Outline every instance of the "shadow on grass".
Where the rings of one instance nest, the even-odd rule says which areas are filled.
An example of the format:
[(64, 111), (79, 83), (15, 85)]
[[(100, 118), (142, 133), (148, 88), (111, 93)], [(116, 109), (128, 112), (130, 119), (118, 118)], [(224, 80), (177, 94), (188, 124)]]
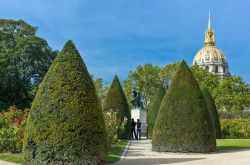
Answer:
[(204, 158), (145, 158), (141, 159), (129, 159), (123, 160), (117, 163), (116, 165), (154, 165), (165, 164), (169, 164), (185, 162), (199, 160), (206, 159)]

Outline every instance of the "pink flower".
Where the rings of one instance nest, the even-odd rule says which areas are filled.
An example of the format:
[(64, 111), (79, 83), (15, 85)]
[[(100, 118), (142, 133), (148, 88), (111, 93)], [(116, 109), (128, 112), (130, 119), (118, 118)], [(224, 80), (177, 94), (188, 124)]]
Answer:
[(20, 120), (17, 118), (15, 118), (14, 123), (14, 125), (20, 125)]

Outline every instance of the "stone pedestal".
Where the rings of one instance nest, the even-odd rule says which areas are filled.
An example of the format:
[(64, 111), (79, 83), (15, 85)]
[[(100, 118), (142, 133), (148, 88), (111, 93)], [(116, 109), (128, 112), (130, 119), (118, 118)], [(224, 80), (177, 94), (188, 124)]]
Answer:
[(140, 118), (141, 125), (142, 123), (141, 128), (141, 136), (143, 137), (147, 137), (147, 125), (148, 127), (147, 122), (147, 111), (144, 109), (134, 108), (136, 109), (132, 109), (131, 112), (131, 118), (133, 118), (136, 123), (138, 118), (139, 120)]

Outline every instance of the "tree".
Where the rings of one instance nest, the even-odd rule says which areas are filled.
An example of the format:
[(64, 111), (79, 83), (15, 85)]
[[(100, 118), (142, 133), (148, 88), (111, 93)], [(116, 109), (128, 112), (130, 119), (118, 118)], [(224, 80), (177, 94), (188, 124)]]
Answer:
[(193, 65), (191, 68), (191, 70), (196, 79), (199, 84), (201, 89), (207, 88), (210, 92), (213, 92), (214, 89), (218, 87), (219, 83), (219, 80), (217, 75), (213, 73), (211, 73), (196, 65)]
[[(123, 139), (130, 139), (131, 137), (131, 116), (129, 106), (127, 102), (127, 100), (122, 88), (122, 87), (118, 78), (116, 74), (111, 84), (104, 102), (103, 109), (105, 111), (112, 111), (117, 112), (118, 138)], [(125, 126), (120, 125), (122, 124), (124, 120), (126, 120), (125, 125)]]
[(166, 89), (163, 88), (163, 86), (160, 86), (157, 93), (156, 94), (152, 102), (152, 106), (151, 107), (148, 111), (147, 118), (148, 116), (148, 136), (151, 137), (152, 137), (154, 127), (155, 123), (158, 113), (159, 109), (161, 105), (162, 100), (166, 93)]
[(152, 140), (152, 149), (156, 151), (187, 152), (209, 152), (214, 150), (216, 145), (215, 133), (213, 127), (210, 115), (206, 105), (206, 101), (205, 100), (198, 84), (195, 78), (185, 62), (182, 61), (172, 82), (165, 95), (158, 113), (154, 129)]
[(203, 95), (206, 101), (208, 109), (210, 113), (214, 129), (215, 129), (216, 134), (216, 138), (218, 139), (222, 138), (222, 136), (220, 122), (216, 106), (214, 100), (211, 95), (208, 89), (206, 87), (203, 91)]
[(37, 28), (33, 27), (25, 22), (21, 20), (17, 21), (13, 20), (0, 19), (0, 78), (0, 102), (1, 103), (0, 108), (5, 108), (12, 104), (19, 105), (17, 106), (22, 107), (29, 106), (31, 102), (36, 91), (36, 88), (43, 78), (57, 53), (51, 49), (46, 41), (36, 35)]
[(68, 41), (61, 52), (56, 58), (53, 63), (41, 84), (33, 102), (27, 122), (27, 125), (25, 130), (23, 152), (25, 160), (32, 164), (82, 164), (83, 162), (87, 164), (99, 164), (100, 162), (105, 160), (107, 147), (106, 140), (107, 142), (102, 110), (93, 82), (83, 61), (75, 47), (72, 41)]
[[(131, 95), (133, 88), (135, 88), (141, 93), (142, 93), (145, 103), (145, 107), (148, 108), (148, 105), (150, 101), (153, 97), (155, 93), (161, 84), (160, 78), (160, 74), (161, 68), (158, 66), (154, 66), (151, 64), (146, 64), (142, 66), (138, 66), (134, 72), (130, 71), (128, 77), (128, 79), (124, 81), (124, 83), (126, 94), (128, 97), (130, 101), (132, 99), (131, 96)], [(126, 88), (128, 87), (129, 89)]]
[(179, 66), (180, 62), (173, 62), (175, 63), (169, 64), (167, 65), (162, 68), (160, 74), (162, 84), (170, 83), (172, 80)]
[(93, 80), (97, 93), (99, 99), (102, 105), (103, 105), (105, 98), (106, 94), (107, 95), (108, 88), (105, 83), (104, 85), (103, 83), (103, 79), (101, 78), (96, 78), (95, 80), (93, 76), (91, 76)]
[(226, 111), (230, 113), (234, 113), (236, 112), (240, 114), (242, 113), (245, 108), (249, 107), (250, 103), (250, 85), (243, 81), (243, 79), (239, 76), (231, 76), (226, 78), (219, 83), (219, 85), (213, 92), (216, 104), (218, 108), (221, 112)]

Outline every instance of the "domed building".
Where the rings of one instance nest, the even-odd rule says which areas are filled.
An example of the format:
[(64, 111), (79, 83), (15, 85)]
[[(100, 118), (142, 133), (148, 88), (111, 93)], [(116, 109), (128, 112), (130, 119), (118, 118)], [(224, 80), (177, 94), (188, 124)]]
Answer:
[(214, 73), (218, 75), (220, 79), (224, 79), (226, 77), (230, 75), (228, 68), (228, 63), (223, 52), (219, 49), (215, 47), (214, 31), (213, 30), (211, 27), (211, 21), (210, 14), (209, 12), (208, 24), (208, 28), (206, 32), (205, 30), (205, 40), (204, 47), (199, 50), (195, 56), (194, 60), (193, 61), (193, 65), (197, 65), (202, 68), (212, 73)]

